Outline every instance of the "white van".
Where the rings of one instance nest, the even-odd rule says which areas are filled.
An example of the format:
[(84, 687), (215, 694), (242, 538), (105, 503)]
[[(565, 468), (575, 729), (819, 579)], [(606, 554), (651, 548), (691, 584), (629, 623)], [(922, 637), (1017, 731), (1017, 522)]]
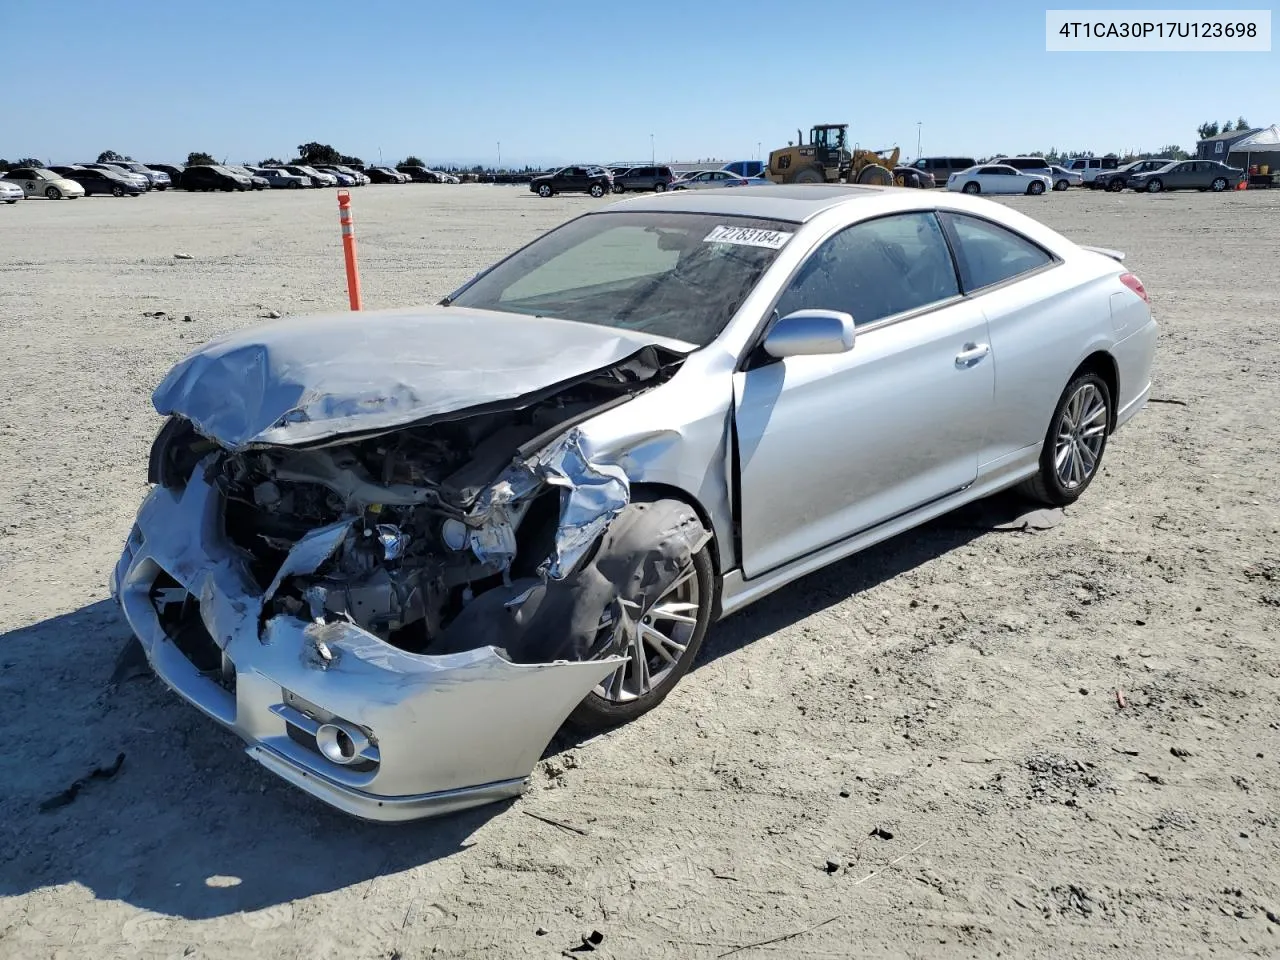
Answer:
[(1074, 158), (1064, 165), (1069, 170), (1080, 173), (1084, 183), (1090, 183), (1105, 171), (1113, 171), (1119, 167), (1119, 158), (1112, 156), (1100, 157)]

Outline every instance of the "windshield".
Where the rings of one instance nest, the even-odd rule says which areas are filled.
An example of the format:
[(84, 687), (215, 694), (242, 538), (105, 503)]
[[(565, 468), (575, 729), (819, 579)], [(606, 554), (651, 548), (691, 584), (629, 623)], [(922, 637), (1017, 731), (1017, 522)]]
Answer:
[(560, 319), (646, 332), (705, 347), (720, 333), (795, 229), (795, 224), (767, 219), (680, 213), (601, 213), (581, 217), (547, 234), (463, 288), (446, 302), (461, 306)]

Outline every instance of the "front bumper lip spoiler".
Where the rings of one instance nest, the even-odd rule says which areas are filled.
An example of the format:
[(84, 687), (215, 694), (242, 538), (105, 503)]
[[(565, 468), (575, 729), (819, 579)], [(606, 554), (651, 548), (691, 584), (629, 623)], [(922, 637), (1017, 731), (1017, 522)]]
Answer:
[[(222, 535), (221, 497), (203, 477), (203, 464), (180, 492), (157, 485), (145, 500), (112, 578), (111, 590), (159, 678), (195, 707), (242, 738), (251, 757), (287, 781), (336, 808), (364, 819), (398, 821), (446, 813), (520, 794), (549, 741), (574, 707), (625, 659), (618, 657), (583, 662), (515, 663), (491, 646), (436, 657), (409, 653), (346, 621), (317, 624), (282, 615), (259, 622), (269, 594), (252, 579), (239, 549)], [(166, 631), (151, 594), (162, 573), (176, 581), (198, 602), (199, 618), (224, 660), (221, 675), (202, 672)], [(360, 727), (376, 746), (375, 761), (341, 766), (325, 758), (299, 726), (287, 720), (292, 709)], [(292, 575), (312, 571), (328, 557), (337, 524), (315, 530), (297, 544), (283, 565)]]

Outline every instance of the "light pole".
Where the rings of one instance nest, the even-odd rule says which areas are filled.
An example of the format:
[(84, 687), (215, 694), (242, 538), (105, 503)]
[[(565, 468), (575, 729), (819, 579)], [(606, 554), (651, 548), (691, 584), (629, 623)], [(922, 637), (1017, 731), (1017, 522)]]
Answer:
[(497, 167), (500, 171), (501, 167), (501, 142), (497, 140)]
[(758, 161), (762, 159), (761, 143), (759, 140), (757, 143), (757, 151), (756, 160)]
[(921, 146), (921, 136), (922, 122), (917, 121), (917, 146), (916, 159), (918, 160), (920, 156)]
[(656, 152), (654, 142), (654, 134), (650, 133), (651, 147), (651, 164), (656, 164)]

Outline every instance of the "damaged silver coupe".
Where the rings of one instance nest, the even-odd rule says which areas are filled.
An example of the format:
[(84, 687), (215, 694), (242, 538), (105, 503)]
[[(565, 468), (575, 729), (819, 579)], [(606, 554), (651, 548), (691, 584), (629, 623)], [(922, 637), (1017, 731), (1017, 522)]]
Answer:
[(285, 320), (213, 340), (179, 363), (153, 393), (154, 407), (167, 418), (152, 447), (147, 495), (114, 574), (111, 588), (156, 673), (181, 696), (246, 740), (251, 757), (303, 790), (358, 817), (406, 820), (518, 795), (554, 732), (566, 722), (591, 731), (627, 721), (658, 705), (692, 664), (710, 622), (813, 570), (973, 499), (1018, 483), (1049, 503), (1073, 502), (1093, 480), (1108, 436), (1146, 401), (1156, 332), (1141, 285), (1111, 256), (1081, 248), (1028, 218), (984, 200), (862, 187), (785, 187), (638, 198), (574, 219), (488, 269), (435, 307)]

